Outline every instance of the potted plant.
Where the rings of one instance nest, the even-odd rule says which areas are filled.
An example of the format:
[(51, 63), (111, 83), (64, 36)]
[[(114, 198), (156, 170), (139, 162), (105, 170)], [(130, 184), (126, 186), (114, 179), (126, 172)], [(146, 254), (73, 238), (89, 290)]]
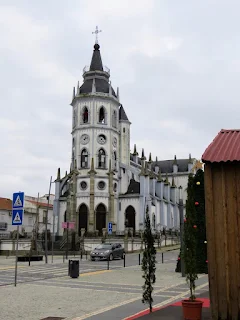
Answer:
[(184, 221), (184, 243), (182, 257), (184, 259), (186, 275), (186, 279), (189, 286), (190, 292), (190, 298), (182, 301), (183, 315), (185, 320), (201, 320), (202, 314), (202, 306), (203, 302), (196, 299), (195, 293), (196, 281), (198, 279), (197, 270), (196, 252), (197, 248), (196, 237), (196, 231), (197, 227), (196, 222), (196, 213), (194, 197), (194, 179), (192, 174), (190, 173), (188, 181), (187, 195), (186, 208), (186, 215)]

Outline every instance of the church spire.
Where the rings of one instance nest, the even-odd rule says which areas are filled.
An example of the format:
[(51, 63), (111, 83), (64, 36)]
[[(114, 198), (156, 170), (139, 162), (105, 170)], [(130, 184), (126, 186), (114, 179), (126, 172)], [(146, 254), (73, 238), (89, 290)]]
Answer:
[(90, 67), (90, 71), (103, 71), (103, 67), (100, 51), (100, 47), (98, 43), (95, 43)]
[(151, 153), (149, 154), (149, 158), (148, 162), (151, 163), (152, 163), (152, 160)]
[(61, 179), (60, 168), (58, 168), (57, 176), (57, 180), (60, 180)]
[(142, 147), (142, 153), (141, 160), (146, 160), (146, 158), (144, 154), (144, 149)]
[(137, 147), (136, 149), (136, 144), (134, 144), (134, 150), (133, 155), (134, 155), (138, 156)]

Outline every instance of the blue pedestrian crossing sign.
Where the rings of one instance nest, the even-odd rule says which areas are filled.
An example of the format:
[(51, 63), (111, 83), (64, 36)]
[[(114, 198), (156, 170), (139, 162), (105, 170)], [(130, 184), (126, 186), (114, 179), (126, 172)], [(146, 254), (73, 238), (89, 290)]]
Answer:
[(23, 223), (23, 209), (14, 209), (12, 213), (12, 225), (22, 225)]
[(24, 192), (13, 193), (12, 210), (12, 225), (21, 225), (23, 224), (24, 208)]
[(14, 193), (13, 196), (13, 201), (12, 208), (14, 209), (18, 209), (16, 208), (20, 209), (24, 207), (24, 192), (17, 192), (19, 193)]
[(110, 221), (108, 224), (108, 234), (112, 234), (112, 224)]

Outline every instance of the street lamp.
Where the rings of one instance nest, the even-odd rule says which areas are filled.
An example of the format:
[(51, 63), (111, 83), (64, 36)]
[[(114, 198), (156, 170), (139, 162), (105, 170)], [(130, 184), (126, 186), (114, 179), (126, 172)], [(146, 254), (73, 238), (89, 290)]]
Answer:
[[(183, 248), (184, 244), (183, 240), (184, 230), (184, 219), (183, 210), (184, 208), (183, 203), (183, 199), (182, 188), (180, 185), (179, 190), (179, 207), (180, 225), (180, 243), (181, 253), (183, 253)], [(180, 258), (181, 268), (182, 277), (185, 277), (185, 267), (184, 260), (181, 256)]]

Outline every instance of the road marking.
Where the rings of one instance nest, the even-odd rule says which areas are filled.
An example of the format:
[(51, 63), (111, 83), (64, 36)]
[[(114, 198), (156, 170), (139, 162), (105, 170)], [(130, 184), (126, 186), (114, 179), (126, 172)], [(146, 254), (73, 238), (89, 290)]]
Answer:
[(92, 275), (90, 276), (104, 273), (111, 272), (114, 270), (99, 270), (101, 271), (96, 271), (85, 273), (80, 274), (80, 277), (85, 276)]
[[(185, 297), (188, 293), (189, 295), (189, 288), (188, 290), (176, 296), (170, 298), (160, 303), (153, 306), (153, 309), (157, 308), (161, 308), (161, 307), (169, 305), (170, 303)], [(150, 309), (148, 308), (145, 309), (133, 315), (131, 315), (121, 320), (128, 320), (131, 316), (131, 318), (139, 315), (139, 316), (146, 311)], [(208, 282), (206, 282), (198, 287), (198, 289), (200, 289), (204, 287), (208, 286)], [(77, 318), (72, 320), (81, 320)], [(153, 311), (154, 313), (154, 310)]]
[[(94, 316), (111, 310), (124, 305), (128, 304), (132, 302), (134, 302), (142, 298), (142, 295), (129, 300), (124, 301), (120, 303), (107, 307), (104, 308), (98, 311), (92, 312), (80, 317), (74, 318), (71, 320), (84, 320), (92, 316)], [(176, 284), (175, 284), (168, 287), (164, 287), (163, 289), (155, 291), (155, 293), (159, 293), (162, 292), (167, 291), (167, 289), (171, 288), (176, 287)], [(182, 281), (179, 285), (183, 283), (185, 283), (185, 280), (184, 282)]]
[(49, 283), (47, 280), (40, 280), (36, 283), (31, 284), (29, 283), (25, 285), (45, 286), (53, 288), (59, 288), (83, 290), (88, 291), (101, 292), (116, 293), (125, 295), (127, 294), (131, 295), (135, 295), (135, 296), (139, 294), (137, 291), (137, 293), (120, 291), (110, 290), (98, 289), (82, 287), (77, 283), (72, 283), (71, 286), (67, 286), (63, 284), (65, 283), (58, 282), (50, 284)]
[[(137, 290), (142, 291), (142, 285), (130, 284), (117, 283), (97, 282), (91, 282), (78, 279), (80, 284), (83, 286), (94, 287), (105, 287), (107, 286), (109, 288), (119, 288), (125, 290)], [(61, 282), (65, 283), (67, 285), (68, 283), (72, 283), (73, 282), (68, 282), (72, 280), (67, 277), (62, 277)], [(160, 288), (164, 289), (164, 286), (154, 286), (155, 289), (160, 289)], [(54, 281), (55, 283), (55, 278), (50, 278), (49, 281)], [(65, 278), (68, 278), (68, 279), (65, 280)]]
[[(15, 269), (15, 266), (8, 266), (4, 267), (0, 267), (0, 270), (6, 270)], [(18, 266), (18, 268), (25, 268), (28, 266)]]
[[(121, 282), (122, 283), (114, 283), (110, 282), (112, 283), (102, 282), (94, 282), (93, 286), (94, 285), (102, 284), (109, 285), (115, 285), (119, 286), (117, 285), (132, 287), (140, 287), (142, 291), (142, 285), (138, 284), (128, 284), (130, 283), (126, 284)], [(164, 288), (164, 286), (155, 286), (154, 284), (154, 288)], [(89, 283), (89, 281), (81, 280), (79, 280), (83, 283)]]

